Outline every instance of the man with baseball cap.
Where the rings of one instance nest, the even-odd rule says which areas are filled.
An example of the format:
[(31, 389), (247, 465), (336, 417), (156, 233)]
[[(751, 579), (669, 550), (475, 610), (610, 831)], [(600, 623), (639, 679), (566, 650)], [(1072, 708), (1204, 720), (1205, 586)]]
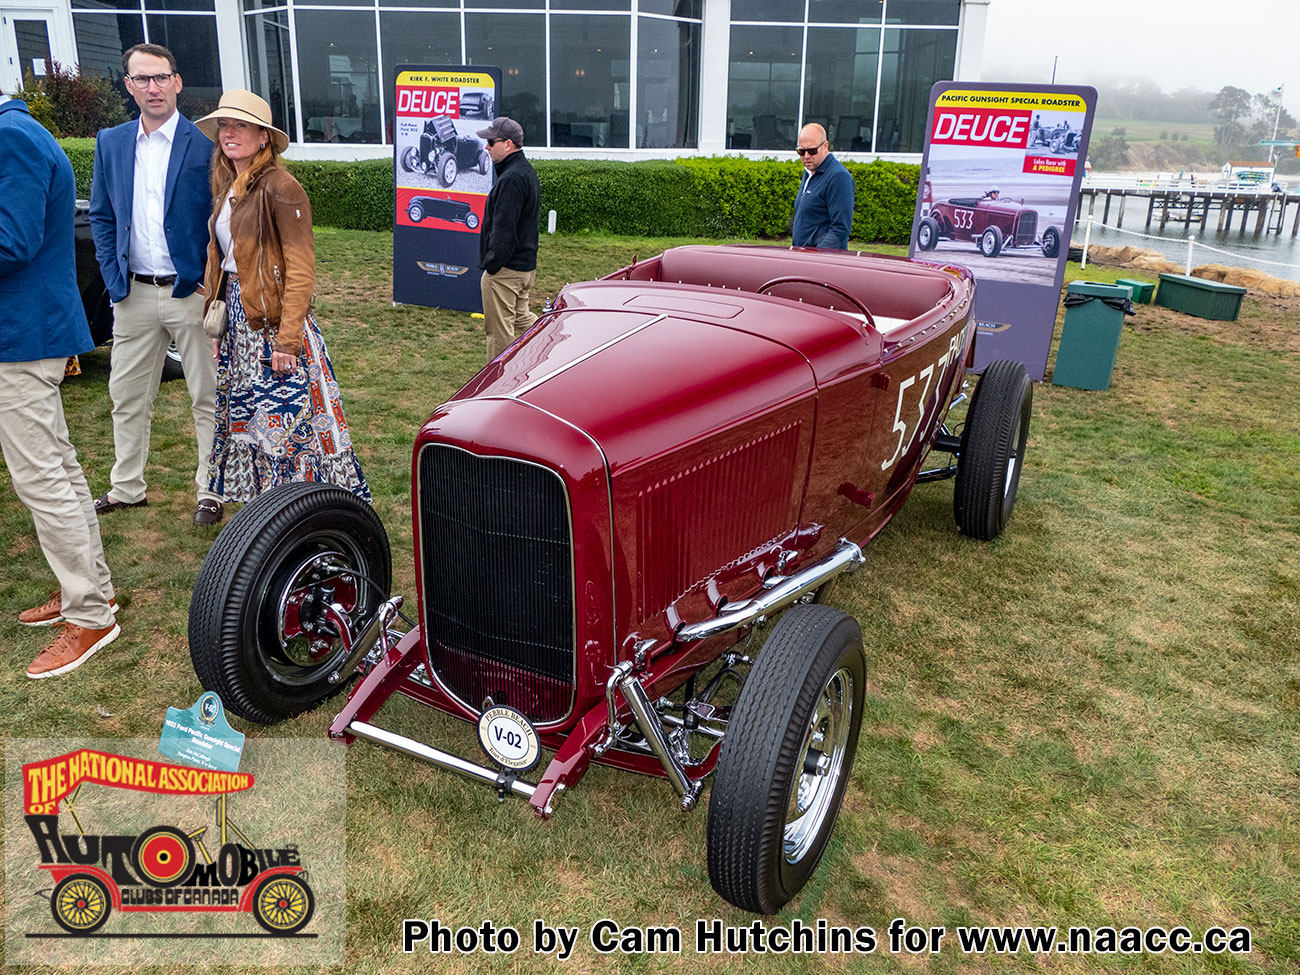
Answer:
[(535, 171), (522, 152), (523, 131), (518, 122), (506, 117), (496, 117), (488, 128), (476, 132), (486, 140), (488, 152), (494, 164), (495, 179), (487, 199), (480, 241), (481, 292), (484, 312), (488, 361), (494, 359), (513, 342), (517, 334), (527, 330), (537, 318), (529, 311), (529, 297), (535, 278), (538, 243), (538, 217), (540, 201), (540, 185)]

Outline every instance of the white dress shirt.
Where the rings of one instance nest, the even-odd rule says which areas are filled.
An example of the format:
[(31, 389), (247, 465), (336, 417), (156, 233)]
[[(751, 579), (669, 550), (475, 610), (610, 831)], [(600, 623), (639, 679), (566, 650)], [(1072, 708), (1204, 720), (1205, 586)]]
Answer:
[(138, 125), (135, 150), (132, 217), (130, 237), (129, 268), (134, 273), (156, 276), (171, 276), (177, 272), (171, 259), (164, 232), (164, 200), (167, 174), (173, 142), (180, 115), (174, 111), (170, 118), (150, 134), (145, 133), (142, 120)]

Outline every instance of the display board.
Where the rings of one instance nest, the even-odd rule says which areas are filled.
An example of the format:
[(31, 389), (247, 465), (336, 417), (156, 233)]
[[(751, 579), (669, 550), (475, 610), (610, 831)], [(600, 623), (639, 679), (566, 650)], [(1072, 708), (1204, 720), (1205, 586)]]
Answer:
[(480, 313), (479, 234), (494, 173), (485, 143), (475, 132), (488, 127), (499, 103), (501, 69), (492, 66), (399, 65), (396, 75), (393, 129), (395, 182), (393, 299), (397, 302)]
[(1044, 378), (1096, 101), (1096, 90), (1090, 87), (943, 82), (932, 87), (924, 158), (909, 254), (915, 258), (964, 266), (974, 273), (977, 284), (973, 313), (978, 323), (975, 370), (1001, 358), (1020, 361), (1037, 381)]

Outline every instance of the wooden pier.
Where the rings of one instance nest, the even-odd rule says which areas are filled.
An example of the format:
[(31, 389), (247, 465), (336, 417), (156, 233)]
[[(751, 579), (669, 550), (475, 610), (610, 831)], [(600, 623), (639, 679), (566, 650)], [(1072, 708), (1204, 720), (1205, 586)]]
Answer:
[[(1212, 211), (1218, 214), (1216, 232), (1231, 232), (1235, 218), (1239, 220), (1239, 234), (1244, 235), (1250, 230), (1255, 236), (1284, 233), (1289, 225), (1290, 236), (1295, 237), (1300, 233), (1300, 195), (1293, 193), (1269, 193), (1227, 188), (1186, 188), (1089, 186), (1086, 182), (1081, 189), (1081, 197), (1087, 197), (1087, 215), (1095, 218), (1100, 208), (1101, 223), (1110, 224), (1111, 214), (1115, 210), (1115, 226), (1122, 227), (1129, 200), (1136, 200), (1134, 206), (1145, 211), (1145, 230), (1158, 220), (1158, 229), (1163, 230), (1169, 221), (1189, 226), (1196, 224), (1205, 231)], [(1085, 204), (1081, 198), (1078, 214), (1082, 216)]]

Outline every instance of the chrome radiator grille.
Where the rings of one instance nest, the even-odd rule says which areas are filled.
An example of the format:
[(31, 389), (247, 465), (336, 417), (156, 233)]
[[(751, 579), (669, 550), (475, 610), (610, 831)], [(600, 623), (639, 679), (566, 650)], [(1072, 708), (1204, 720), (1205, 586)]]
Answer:
[(514, 707), (539, 725), (558, 721), (571, 710), (574, 675), (574, 609), (571, 523), (565, 486), (555, 471), (512, 458), (478, 456), (454, 447), (433, 444), (421, 449), (418, 477), (424, 630), (433, 675), (446, 690), (477, 711), (487, 699)]
[(1027, 212), (1019, 215), (1016, 222), (1015, 239), (1016, 246), (1026, 246), (1034, 244), (1037, 234), (1037, 212)]

